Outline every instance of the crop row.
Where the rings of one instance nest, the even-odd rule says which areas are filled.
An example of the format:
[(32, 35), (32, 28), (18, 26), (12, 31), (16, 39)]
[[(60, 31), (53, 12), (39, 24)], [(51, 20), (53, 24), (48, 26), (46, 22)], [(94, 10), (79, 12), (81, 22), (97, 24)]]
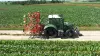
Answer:
[(81, 6), (74, 6), (62, 5), (58, 5), (54, 4), (56, 5), (27, 5), (23, 6), (19, 5), (4, 5), (0, 6), (1, 10), (0, 8), (0, 26), (1, 26), (3, 27), (12, 25), (12, 26), (16, 25), (19, 26), (23, 26), (23, 15), (26, 14), (26, 16), (28, 12), (33, 12), (40, 11), (41, 15), (41, 19), (42, 23), (46, 24), (45, 23), (45, 21), (46, 21), (49, 14), (63, 14), (64, 16), (65, 21), (73, 23), (78, 26), (99, 26), (100, 24), (100, 19), (99, 21), (100, 17), (100, 8), (98, 7)]
[(18, 56), (24, 56), (22, 55), (27, 56), (31, 56), (29, 55), (34, 56), (45, 56), (43, 55), (52, 56), (95, 56), (100, 55), (100, 44), (99, 44), (100, 42), (95, 42), (89, 41), (85, 42), (73, 41), (44, 41), (30, 40), (1, 40), (0, 43), (0, 55), (3, 56), (12, 56), (10, 55), (15, 56), (15, 55)]

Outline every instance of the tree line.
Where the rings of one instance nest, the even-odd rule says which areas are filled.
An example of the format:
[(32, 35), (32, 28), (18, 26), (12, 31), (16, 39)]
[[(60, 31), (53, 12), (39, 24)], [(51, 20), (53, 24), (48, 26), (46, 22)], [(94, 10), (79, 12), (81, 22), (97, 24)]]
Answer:
[(13, 4), (19, 4), (23, 5), (36, 4), (40, 4), (53, 3), (62, 3), (66, 1), (64, 0), (50, 0), (52, 1), (44, 0), (28, 0), (26, 1), (14, 1), (10, 3)]

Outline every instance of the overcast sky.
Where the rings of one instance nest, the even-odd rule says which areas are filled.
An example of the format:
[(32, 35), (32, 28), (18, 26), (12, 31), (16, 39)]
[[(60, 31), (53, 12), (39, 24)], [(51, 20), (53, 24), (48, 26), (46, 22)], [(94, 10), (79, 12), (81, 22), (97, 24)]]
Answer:
[(27, 1), (25, 0), (0, 0), (1, 1)]
[[(28, 1), (26, 0), (0, 0), (1, 1)], [(71, 1), (69, 0), (64, 0), (67, 1)], [(47, 0), (50, 1), (52, 0)]]

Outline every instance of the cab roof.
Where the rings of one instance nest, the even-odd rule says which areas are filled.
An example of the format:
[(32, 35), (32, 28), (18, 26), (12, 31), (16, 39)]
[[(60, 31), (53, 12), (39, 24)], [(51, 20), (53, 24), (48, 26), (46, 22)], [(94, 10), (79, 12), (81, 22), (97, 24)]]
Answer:
[(58, 14), (51, 14), (53, 15), (48, 15), (48, 18), (63, 18)]

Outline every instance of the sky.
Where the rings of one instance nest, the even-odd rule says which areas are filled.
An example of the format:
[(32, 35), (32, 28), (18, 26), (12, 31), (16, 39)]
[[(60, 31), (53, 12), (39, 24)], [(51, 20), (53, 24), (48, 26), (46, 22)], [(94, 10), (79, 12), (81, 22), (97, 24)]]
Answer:
[[(26, 0), (0, 0), (1, 1), (28, 1)], [(65, 1), (69, 1), (71, 0), (67, 0)], [(47, 0), (50, 1), (52, 0)]]
[(1, 1), (27, 1), (25, 0), (0, 0)]

